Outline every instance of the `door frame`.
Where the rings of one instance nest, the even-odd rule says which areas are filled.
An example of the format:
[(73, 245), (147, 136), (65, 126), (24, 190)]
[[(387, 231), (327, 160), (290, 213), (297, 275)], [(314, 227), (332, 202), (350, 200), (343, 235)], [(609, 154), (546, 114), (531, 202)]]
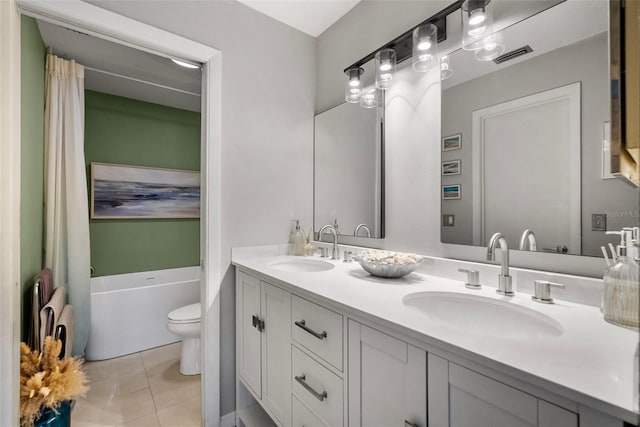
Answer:
[(570, 170), (570, 197), (569, 204), (570, 226), (570, 247), (574, 252), (581, 253), (581, 82), (571, 84), (515, 99), (477, 110), (472, 112), (472, 190), (473, 198), (472, 233), (474, 246), (482, 246), (485, 241), (485, 229), (484, 180), (485, 176), (484, 165), (484, 122), (488, 119), (508, 113), (561, 100), (569, 100), (569, 124), (570, 130), (569, 141), (570, 162), (568, 166)]
[[(201, 408), (203, 424), (207, 426), (220, 426), (220, 291), (222, 278), (220, 273), (221, 257), (220, 235), (221, 211), (221, 99), (222, 51), (143, 23), (79, 0), (15, 0), (20, 13), (133, 48), (168, 58), (185, 59), (202, 63), (201, 126), (201, 295), (202, 310), (201, 349), (202, 364), (201, 387)], [(10, 207), (12, 212), (19, 217), (19, 201)], [(14, 180), (19, 178), (20, 166), (13, 168)], [(5, 401), (1, 400), (0, 413), (5, 413)], [(21, 85), (13, 79), (19, 94)], [(19, 138), (13, 142), (19, 152)], [(13, 319), (19, 323), (19, 311)]]

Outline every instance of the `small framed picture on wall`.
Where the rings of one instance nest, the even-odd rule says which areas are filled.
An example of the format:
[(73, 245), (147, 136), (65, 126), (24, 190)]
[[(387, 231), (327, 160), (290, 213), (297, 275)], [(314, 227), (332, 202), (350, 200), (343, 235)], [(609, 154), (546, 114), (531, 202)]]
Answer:
[(442, 164), (442, 170), (441, 174), (444, 176), (451, 175), (460, 175), (461, 173), (461, 160), (453, 160), (449, 161), (443, 161)]
[(452, 185), (443, 185), (442, 188), (442, 200), (454, 200), (461, 199), (461, 185), (459, 184), (456, 184)]
[(462, 135), (460, 134), (455, 134), (457, 135), (453, 135), (442, 138), (442, 151), (449, 151), (459, 149), (461, 148), (461, 143)]

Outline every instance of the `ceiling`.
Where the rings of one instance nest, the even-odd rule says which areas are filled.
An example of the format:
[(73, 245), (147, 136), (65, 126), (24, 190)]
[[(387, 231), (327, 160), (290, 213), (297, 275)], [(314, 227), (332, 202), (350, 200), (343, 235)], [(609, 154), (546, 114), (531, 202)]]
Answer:
[(51, 48), (54, 54), (69, 59), (73, 59), (85, 67), (85, 89), (92, 90), (191, 111), (200, 111), (201, 75), (200, 69), (188, 69), (177, 65), (167, 58), (155, 55), (42, 21), (38, 21), (38, 26), (45, 45)]
[(240, 2), (275, 19), (314, 37), (317, 37), (337, 21), (362, 0), (237, 0)]

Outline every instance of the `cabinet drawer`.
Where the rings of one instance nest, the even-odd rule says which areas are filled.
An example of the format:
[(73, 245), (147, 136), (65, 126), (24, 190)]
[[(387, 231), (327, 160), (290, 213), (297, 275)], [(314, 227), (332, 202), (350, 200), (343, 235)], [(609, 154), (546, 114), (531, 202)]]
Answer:
[(343, 384), (342, 379), (305, 354), (296, 347), (292, 345), (292, 393), (316, 413), (325, 423), (334, 427), (343, 426)]
[(326, 427), (326, 425), (307, 408), (299, 399), (292, 395), (292, 427)]
[(293, 339), (338, 369), (342, 371), (343, 363), (343, 320), (342, 315), (293, 295), (292, 298), (292, 333)]

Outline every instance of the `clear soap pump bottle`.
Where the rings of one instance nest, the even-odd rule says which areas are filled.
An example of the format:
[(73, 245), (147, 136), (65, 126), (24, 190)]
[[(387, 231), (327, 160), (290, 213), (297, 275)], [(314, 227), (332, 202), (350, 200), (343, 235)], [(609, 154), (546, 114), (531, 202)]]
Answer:
[(618, 248), (618, 259), (616, 263), (605, 271), (604, 280), (604, 289), (601, 308), (606, 321), (623, 327), (640, 328), (640, 291), (640, 268), (635, 260), (628, 256), (628, 251), (633, 239), (632, 229), (624, 229), (620, 231), (607, 232), (607, 234), (617, 234), (621, 236), (621, 242)]
[(304, 255), (305, 238), (298, 220), (296, 220), (295, 231), (292, 236), (292, 255)]

